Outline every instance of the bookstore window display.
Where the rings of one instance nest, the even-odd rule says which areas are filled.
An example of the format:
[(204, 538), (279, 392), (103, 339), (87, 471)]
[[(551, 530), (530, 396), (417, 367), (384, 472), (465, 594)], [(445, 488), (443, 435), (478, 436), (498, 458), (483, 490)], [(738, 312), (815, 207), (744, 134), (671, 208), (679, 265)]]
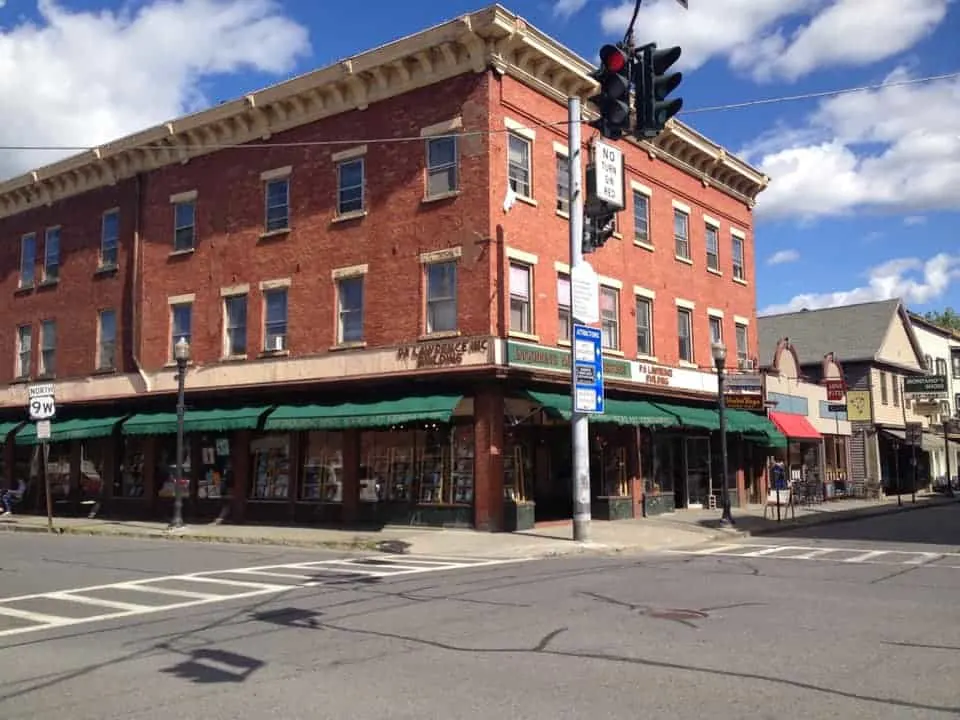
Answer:
[(123, 436), (123, 442), (121, 460), (119, 471), (120, 485), (119, 490), (115, 491), (115, 495), (125, 498), (138, 498), (143, 497), (145, 490), (145, 476), (144, 472), (145, 450), (145, 439), (140, 436)]
[(227, 435), (204, 435), (199, 436), (200, 456), (200, 472), (198, 482), (197, 495), (198, 499), (230, 499), (233, 479), (233, 468), (231, 452), (231, 441)]
[(291, 470), (290, 459), (290, 446), (291, 436), (287, 434), (265, 434), (253, 440), (250, 447), (252, 458), (252, 481), (250, 485), (250, 499), (259, 501), (286, 500), (290, 497)]
[(81, 457), (79, 487), (81, 501), (86, 500), (99, 500), (102, 496), (104, 482), (103, 475), (106, 468), (106, 461), (109, 454), (109, 444), (113, 440), (109, 438), (98, 438), (81, 442)]
[[(68, 442), (52, 443), (47, 446), (47, 473), (50, 485), (50, 497), (55, 500), (61, 500), (69, 497), (71, 468), (71, 448)], [(41, 450), (40, 446), (36, 446), (31, 463), (31, 477), (38, 481), (42, 488), (44, 481), (40, 456)]]
[(307, 502), (343, 503), (343, 433), (339, 431), (313, 431), (306, 434), (303, 446), (303, 459), (300, 486), (300, 501)]
[[(171, 499), (175, 497), (175, 480), (177, 473), (176, 450), (176, 436), (156, 436), (156, 463), (155, 480), (158, 498)], [(191, 437), (184, 437), (183, 445), (182, 466), (183, 476), (180, 480), (184, 496), (188, 494), (192, 469)]]
[(361, 437), (361, 474), (360, 485), (361, 501), (372, 501), (444, 505), (470, 504), (473, 500), (474, 472), (474, 439), (472, 425), (442, 426), (438, 424), (429, 424), (419, 428), (398, 428), (393, 430), (364, 432)]
[(591, 466), (596, 468), (599, 476), (598, 496), (617, 498), (630, 496), (630, 491), (627, 471), (626, 448), (620, 444), (607, 439), (601, 435), (597, 435), (594, 440)]
[(533, 466), (529, 443), (516, 435), (511, 434), (506, 438), (504, 462), (504, 496), (506, 500), (519, 503), (532, 501), (534, 497), (533, 486)]

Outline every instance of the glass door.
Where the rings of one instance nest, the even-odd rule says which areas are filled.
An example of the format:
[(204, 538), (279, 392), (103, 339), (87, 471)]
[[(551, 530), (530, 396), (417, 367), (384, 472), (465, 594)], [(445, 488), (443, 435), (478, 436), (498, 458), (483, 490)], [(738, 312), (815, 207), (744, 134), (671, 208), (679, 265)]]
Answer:
[(695, 437), (685, 439), (686, 468), (687, 508), (694, 508), (708, 507), (712, 476), (711, 467), (712, 461), (710, 437)]

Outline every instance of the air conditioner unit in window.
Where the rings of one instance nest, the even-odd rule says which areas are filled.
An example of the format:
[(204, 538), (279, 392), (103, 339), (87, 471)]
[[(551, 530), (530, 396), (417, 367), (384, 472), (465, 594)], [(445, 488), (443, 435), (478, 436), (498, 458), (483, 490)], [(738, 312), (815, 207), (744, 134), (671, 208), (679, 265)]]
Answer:
[(285, 350), (285, 335), (274, 335), (268, 339), (268, 346), (271, 351), (278, 352)]
[(757, 363), (755, 359), (751, 358), (738, 358), (738, 369), (745, 371), (753, 371), (757, 369)]

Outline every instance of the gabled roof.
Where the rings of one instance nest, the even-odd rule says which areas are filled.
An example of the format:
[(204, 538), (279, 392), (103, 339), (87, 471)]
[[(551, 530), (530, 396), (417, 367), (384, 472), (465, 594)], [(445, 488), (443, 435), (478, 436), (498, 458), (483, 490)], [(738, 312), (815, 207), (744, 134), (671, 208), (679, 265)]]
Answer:
[(907, 334), (918, 358), (922, 358), (923, 354), (910, 324), (908, 316), (899, 298), (881, 301), (758, 317), (759, 350), (762, 364), (769, 365), (780, 339), (787, 338), (796, 349), (800, 365), (807, 366), (822, 363), (825, 354), (833, 352), (838, 360), (844, 363), (859, 362), (876, 362), (894, 317), (899, 314), (904, 323)]

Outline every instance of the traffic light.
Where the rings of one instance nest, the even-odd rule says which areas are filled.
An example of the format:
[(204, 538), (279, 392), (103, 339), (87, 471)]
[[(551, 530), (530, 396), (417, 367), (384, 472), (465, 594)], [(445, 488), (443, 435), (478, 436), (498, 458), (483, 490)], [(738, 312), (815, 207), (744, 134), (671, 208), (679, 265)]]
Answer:
[(677, 72), (668, 73), (669, 68), (675, 64), (682, 54), (679, 46), (658, 50), (654, 43), (639, 49), (634, 75), (636, 86), (635, 100), (636, 120), (634, 135), (639, 139), (653, 139), (662, 132), (668, 120), (678, 113), (682, 108), (683, 100), (679, 97), (668, 99), (669, 94), (680, 85), (683, 73)]
[(626, 51), (615, 45), (607, 44), (600, 49), (600, 68), (592, 74), (601, 86), (598, 93), (588, 99), (596, 106), (600, 113), (600, 117), (589, 124), (598, 130), (603, 136), (610, 139), (619, 139), (629, 130), (630, 120), (629, 96), (632, 71), (632, 62)]
[(582, 254), (585, 255), (594, 252), (605, 244), (608, 239), (612, 236), (616, 229), (616, 213), (611, 211), (595, 217), (584, 219), (582, 247)]

